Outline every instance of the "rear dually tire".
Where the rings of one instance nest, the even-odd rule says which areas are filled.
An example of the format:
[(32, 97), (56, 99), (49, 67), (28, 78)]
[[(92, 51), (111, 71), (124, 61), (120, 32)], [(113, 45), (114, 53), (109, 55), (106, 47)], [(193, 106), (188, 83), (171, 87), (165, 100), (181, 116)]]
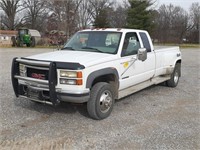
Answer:
[(181, 68), (181, 64), (179, 63), (178, 62), (175, 66), (173, 73), (171, 75), (170, 81), (169, 79), (166, 83), (167, 83), (167, 86), (172, 87), (176, 87), (178, 84), (181, 73), (180, 74), (181, 70), (180, 72)]

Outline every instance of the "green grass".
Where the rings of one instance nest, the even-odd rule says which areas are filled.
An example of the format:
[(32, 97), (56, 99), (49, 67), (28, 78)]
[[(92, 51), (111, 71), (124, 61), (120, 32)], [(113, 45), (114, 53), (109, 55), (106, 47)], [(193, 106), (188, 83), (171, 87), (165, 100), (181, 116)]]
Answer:
[[(200, 44), (175, 44), (171, 43), (159, 44), (155, 43), (154, 45), (159, 46), (179, 46), (181, 48), (199, 48), (200, 50)], [(33, 48), (52, 48), (57, 49), (57, 46), (43, 46), (39, 45)], [(5, 45), (7, 46), (0, 45), (0, 48), (12, 48), (12, 46)], [(33, 47), (29, 47), (24, 46), (22, 47), (19, 48), (31, 48)]]
[[(27, 46), (19, 47), (15, 47), (9, 46), (5, 45), (7, 46), (1, 45), (0, 44), (0, 48), (24, 48), (22, 49), (31, 48), (37, 48), (35, 49), (40, 48), (51, 48), (49, 49), (53, 48), (56, 49), (58, 47), (56, 46), (39, 46), (41, 45), (34, 47), (25, 47)], [(61, 48), (62, 48), (62, 47), (61, 46)]]
[(180, 47), (183, 48), (200, 48), (200, 44), (181, 44)]
[(172, 43), (158, 44), (157, 43), (153, 45), (162, 46), (179, 46), (181, 48), (200, 48), (200, 44), (178, 44)]

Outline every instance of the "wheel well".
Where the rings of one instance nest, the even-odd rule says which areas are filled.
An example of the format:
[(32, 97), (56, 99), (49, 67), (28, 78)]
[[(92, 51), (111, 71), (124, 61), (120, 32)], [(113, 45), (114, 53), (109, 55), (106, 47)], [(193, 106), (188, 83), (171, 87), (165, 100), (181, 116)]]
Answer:
[(179, 73), (181, 77), (181, 64), (182, 60), (179, 60), (175, 63), (179, 65)]
[(94, 80), (92, 83), (92, 85), (91, 89), (96, 83), (101, 82), (105, 82), (111, 84), (112, 88), (113, 87), (116, 98), (118, 95), (118, 91), (117, 93), (119, 86), (119, 82), (117, 77), (113, 74), (106, 74), (108, 75), (103, 75), (96, 78)]
[(115, 76), (116, 75), (110, 74), (106, 74), (108, 75), (103, 75), (96, 78), (94, 80), (92, 84), (93, 87), (96, 83), (100, 82), (103, 82), (110, 83), (118, 81), (117, 80)]
[(176, 63), (176, 64), (179, 63), (181, 64), (182, 60), (178, 60)]

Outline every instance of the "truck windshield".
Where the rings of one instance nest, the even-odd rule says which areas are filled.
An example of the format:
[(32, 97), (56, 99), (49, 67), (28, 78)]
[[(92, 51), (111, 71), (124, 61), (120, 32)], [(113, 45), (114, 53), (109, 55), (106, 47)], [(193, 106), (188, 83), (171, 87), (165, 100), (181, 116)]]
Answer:
[(98, 31), (88, 31), (86, 32), (77, 32), (68, 42), (64, 47), (62, 50), (70, 50), (79, 51), (96, 52), (112, 54), (116, 54), (117, 52), (121, 37), (121, 33), (120, 32), (116, 32)]

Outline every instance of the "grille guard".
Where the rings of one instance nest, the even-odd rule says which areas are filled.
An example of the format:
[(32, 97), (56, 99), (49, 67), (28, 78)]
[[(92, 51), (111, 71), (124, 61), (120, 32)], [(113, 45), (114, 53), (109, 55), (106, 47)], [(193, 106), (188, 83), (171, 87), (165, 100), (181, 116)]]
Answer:
[[(49, 88), (49, 92), (50, 100), (54, 106), (57, 106), (60, 102), (57, 97), (56, 88), (55, 88), (57, 84), (57, 77), (56, 66), (56, 62), (49, 62), (33, 61), (29, 61), (22, 59), (18, 58), (14, 58), (12, 62), (11, 76), (12, 80), (12, 84), (16, 97), (22, 96), (20, 95), (19, 86), (19, 79), (30, 81), (35, 81), (33, 82), (39, 83), (48, 84)], [(19, 69), (19, 64), (21, 63), (29, 65), (36, 65), (44, 67), (48, 67), (49, 69), (48, 81), (44, 81), (36, 79), (34, 79), (26, 77), (24, 78), (20, 76)]]

